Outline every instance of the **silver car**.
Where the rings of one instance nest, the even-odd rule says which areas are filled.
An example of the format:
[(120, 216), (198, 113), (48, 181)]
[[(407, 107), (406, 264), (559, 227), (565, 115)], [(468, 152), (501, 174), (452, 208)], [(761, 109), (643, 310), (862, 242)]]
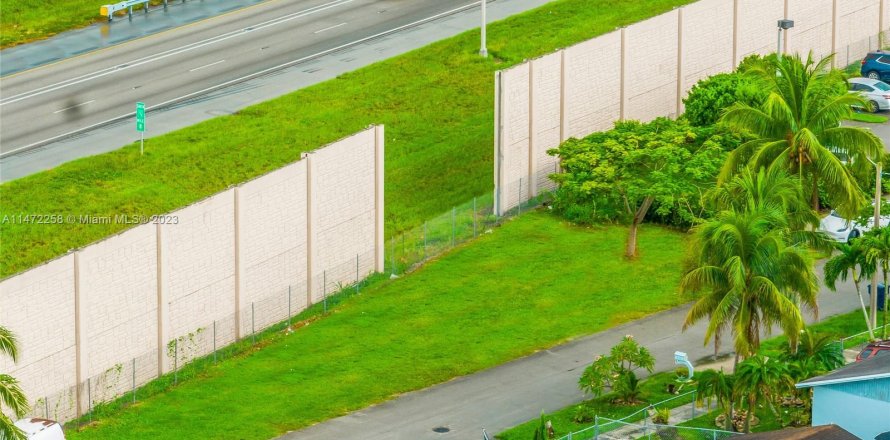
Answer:
[[(842, 243), (846, 243), (850, 240), (861, 236), (873, 228), (873, 218), (869, 217), (868, 221), (864, 224), (842, 218), (836, 211), (832, 210), (829, 215), (823, 218), (820, 222), (819, 230), (827, 235), (834, 240)], [(890, 225), (890, 216), (880, 216), (880, 227)]]
[(868, 111), (875, 112), (890, 109), (890, 85), (879, 80), (867, 78), (852, 78), (848, 80), (851, 93), (860, 93), (870, 104)]

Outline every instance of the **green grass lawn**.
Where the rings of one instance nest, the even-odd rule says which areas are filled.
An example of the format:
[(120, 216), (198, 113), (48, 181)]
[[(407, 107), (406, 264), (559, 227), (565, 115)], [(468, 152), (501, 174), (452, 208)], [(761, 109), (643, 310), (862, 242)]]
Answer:
[(867, 113), (854, 112), (850, 120), (855, 121), (869, 123), (885, 123), (888, 121), (888, 117), (883, 115)]
[(537, 211), (519, 217), (402, 278), (377, 282), (342, 304), (329, 315), (289, 335), (277, 334), (260, 350), (221, 362), (194, 378), (107, 417), (100, 417), (94, 426), (67, 435), (71, 439), (166, 438), (230, 438), (263, 439), (368, 406), (402, 393), (488, 368), (547, 347), (678, 305), (686, 300), (676, 292), (684, 246), (682, 234), (662, 228), (646, 226), (641, 237), (641, 259), (630, 262), (622, 257), (626, 229), (622, 227), (585, 228), (569, 225), (549, 213)]
[[(298, 159), (300, 152), (314, 149), (379, 122), (386, 125), (385, 187), (387, 236), (419, 225), (422, 221), (492, 189), (493, 145), (493, 71), (658, 14), (692, 0), (562, 0), (490, 25), (488, 38), (491, 57), (486, 60), (478, 57), (478, 32), (469, 32), (244, 110), (146, 141), (146, 154), (141, 158), (136, 143), (114, 152), (70, 162), (56, 168), (0, 185), (1, 214), (93, 214), (97, 215), (134, 214), (151, 215), (170, 211)], [(124, 225), (44, 225), (0, 224), (0, 278), (15, 273), (124, 229)]]

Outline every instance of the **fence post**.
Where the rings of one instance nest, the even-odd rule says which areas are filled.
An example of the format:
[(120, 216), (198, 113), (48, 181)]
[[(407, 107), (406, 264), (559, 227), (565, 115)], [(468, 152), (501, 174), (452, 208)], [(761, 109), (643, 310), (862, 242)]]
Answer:
[(476, 238), (477, 236), (477, 199), (475, 196), (473, 199), (473, 237)]
[(256, 345), (255, 326), (255, 313), (254, 302), (251, 302), (251, 329), (252, 343)]
[(713, 430), (712, 433), (712, 440), (717, 440), (717, 434), (716, 430)]
[(598, 440), (599, 428), (598, 415), (595, 415), (594, 435), (594, 440)]
[(48, 397), (44, 397), (45, 416), (46, 419), (50, 419), (48, 407)]
[(214, 363), (218, 362), (217, 361), (217, 357), (216, 342), (217, 338), (216, 325), (216, 320), (214, 320), (213, 323), (213, 355)]
[(174, 384), (178, 384), (178, 339), (174, 339)]
[(288, 288), (287, 298), (288, 302), (288, 313), (287, 326), (289, 330), (291, 326), (291, 285), (289, 285)]
[(693, 396), (692, 403), (692, 419), (695, 419), (696, 417), (696, 392), (694, 389), (692, 395)]
[(521, 196), (522, 192), (522, 179), (520, 176), (519, 180), (518, 193), (517, 210), (517, 215), (521, 215), (521, 208), (522, 200)]
[(325, 315), (327, 312), (327, 308), (326, 287), (326, 271), (323, 271), (323, 310)]
[(92, 413), (91, 392), (91, 378), (87, 378), (87, 387), (88, 407), (88, 411), (90, 423), (92, 420)]
[(135, 405), (136, 399), (136, 361), (135, 356), (132, 361), (132, 386), (133, 402)]
[(391, 278), (395, 278), (396, 277), (395, 256), (395, 237), (392, 237), (391, 242), (392, 247), (391, 254)]
[(359, 254), (357, 254), (356, 257), (356, 274), (355, 289), (355, 293), (358, 294), (360, 289), (359, 286), (360, 279), (359, 278)]

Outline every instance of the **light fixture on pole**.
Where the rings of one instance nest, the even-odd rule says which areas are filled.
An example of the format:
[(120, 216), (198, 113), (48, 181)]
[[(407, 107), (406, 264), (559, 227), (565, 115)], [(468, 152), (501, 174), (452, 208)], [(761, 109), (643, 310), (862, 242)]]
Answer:
[(481, 28), (481, 46), (479, 54), (483, 57), (487, 57), (488, 55), (487, 47), (486, 42), (486, 26), (487, 22), (486, 13), (486, 0), (481, 0), (481, 15), (482, 19)]
[(777, 53), (777, 57), (781, 57), (783, 52), (782, 47), (782, 43), (783, 31), (790, 29), (794, 27), (794, 21), (787, 19), (778, 20), (778, 24)]

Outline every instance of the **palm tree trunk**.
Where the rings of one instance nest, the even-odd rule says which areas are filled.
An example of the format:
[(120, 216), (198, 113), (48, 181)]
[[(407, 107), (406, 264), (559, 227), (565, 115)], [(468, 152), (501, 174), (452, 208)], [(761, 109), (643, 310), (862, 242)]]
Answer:
[(750, 396), (748, 400), (748, 410), (746, 414), (744, 426), (744, 430), (746, 433), (750, 433), (750, 422), (752, 418), (754, 411), (755, 406), (756, 408), (756, 397)]
[(813, 179), (813, 185), (811, 197), (812, 208), (817, 214), (820, 208), (818, 188), (818, 182), (814, 172)]
[(864, 300), (861, 294), (860, 282), (855, 273), (853, 275), (853, 279), (857, 294), (860, 303), (864, 318), (865, 319), (870, 340), (874, 340), (874, 332), (869, 319)]
[[(729, 411), (727, 415), (726, 431), (730, 431), (735, 432), (733, 420), (734, 410), (734, 402), (735, 404), (734, 396), (730, 395), (729, 404)], [(739, 355), (737, 351), (735, 354), (733, 368), (733, 375), (737, 371), (737, 367), (739, 362)]]

